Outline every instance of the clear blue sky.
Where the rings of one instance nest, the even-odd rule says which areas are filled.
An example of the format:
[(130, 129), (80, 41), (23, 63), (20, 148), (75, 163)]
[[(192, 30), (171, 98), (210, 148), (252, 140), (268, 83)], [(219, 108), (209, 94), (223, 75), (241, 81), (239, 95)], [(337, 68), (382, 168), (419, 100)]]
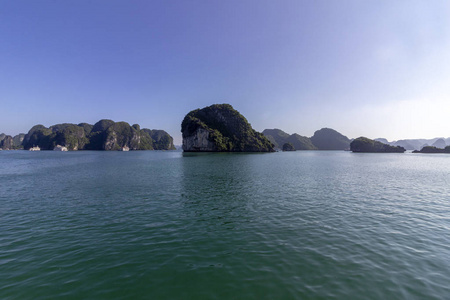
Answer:
[(0, 131), (11, 135), (27, 131), (35, 124), (51, 125), (64, 122), (78, 123), (83, 122), (94, 123), (102, 118), (138, 123), (143, 127), (166, 130), (174, 137), (177, 144), (181, 143), (180, 123), (190, 110), (216, 103), (230, 103), (246, 117), (256, 130), (279, 128), (287, 132), (310, 136), (321, 127), (331, 127), (352, 138), (363, 135), (371, 138), (384, 137), (388, 139), (450, 137), (450, 2), (437, 0), (379, 1), (274, 1), (211, 1), (150, 1), (80, 0), (48, 1), (2, 0), (0, 7)]

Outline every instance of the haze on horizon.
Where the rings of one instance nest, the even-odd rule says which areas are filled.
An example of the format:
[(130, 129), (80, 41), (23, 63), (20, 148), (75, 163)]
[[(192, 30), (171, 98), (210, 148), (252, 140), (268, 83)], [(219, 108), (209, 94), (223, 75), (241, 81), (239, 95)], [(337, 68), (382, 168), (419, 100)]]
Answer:
[(87, 122), (92, 124), (104, 118), (138, 124), (142, 127), (165, 130), (173, 136), (176, 144), (181, 144), (180, 124), (187, 112), (216, 103), (229, 103), (244, 115), (257, 131), (276, 127), (287, 132), (309, 136), (322, 127), (332, 128), (351, 138), (362, 136), (392, 139), (450, 137), (450, 84), (450, 2), (446, 1), (268, 1), (118, 1), (114, 0), (92, 1), (79, 0), (55, 1), (0, 1), (0, 101), (1, 105), (0, 132), (12, 135), (27, 131), (35, 124), (51, 125), (65, 122), (76, 123)]

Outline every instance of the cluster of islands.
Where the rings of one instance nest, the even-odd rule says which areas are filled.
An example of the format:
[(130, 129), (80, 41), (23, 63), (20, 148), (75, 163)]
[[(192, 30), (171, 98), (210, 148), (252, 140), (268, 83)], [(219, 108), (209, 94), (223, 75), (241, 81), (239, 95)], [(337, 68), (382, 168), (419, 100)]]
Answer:
[(141, 129), (138, 124), (130, 125), (125, 122), (115, 122), (111, 120), (101, 120), (93, 125), (85, 123), (81, 123), (77, 125), (68, 123), (53, 125), (48, 128), (42, 125), (37, 125), (32, 127), (27, 134), (20, 134), (13, 137), (4, 134), (0, 135), (0, 147), (4, 150), (16, 150), (21, 149), (34, 151), (43, 150), (75, 151), (76, 150), (119, 150), (123, 151), (134, 150), (174, 150), (173, 139), (167, 132), (160, 130)]
[[(369, 139), (365, 137), (360, 137), (353, 140), (330, 128), (323, 128), (315, 132), (312, 137), (301, 136), (295, 133), (291, 135), (279, 129), (265, 129), (262, 133), (255, 131), (245, 117), (228, 104), (217, 104), (191, 111), (185, 117), (181, 125), (184, 152), (265, 152), (307, 150), (349, 150), (355, 152), (403, 153), (407, 150), (412, 150), (416, 153), (450, 153), (450, 139), (437, 138), (433, 139), (400, 140), (391, 143), (384, 139)], [(165, 130), (153, 130), (142, 128), (137, 124), (131, 125), (125, 122), (116, 122), (104, 119), (92, 125), (87, 123), (73, 124), (69, 123), (59, 124), (48, 127), (41, 125), (33, 126), (27, 134), (23, 133), (15, 136), (0, 134), (0, 150), (28, 150), (32, 151), (47, 150), (67, 151), (86, 150), (128, 151), (133, 150), (175, 150), (172, 137)]]

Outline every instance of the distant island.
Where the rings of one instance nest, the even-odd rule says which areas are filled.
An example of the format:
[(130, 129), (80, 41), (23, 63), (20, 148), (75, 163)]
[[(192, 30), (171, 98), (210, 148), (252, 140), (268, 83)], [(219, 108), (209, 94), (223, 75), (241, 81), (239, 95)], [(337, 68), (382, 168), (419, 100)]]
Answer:
[(20, 134), (13, 137), (9, 135), (3, 133), (1, 134), (0, 135), (0, 149), (7, 150), (12, 150), (23, 149), (22, 142), (24, 138), (25, 134), (23, 133)]
[(333, 129), (329, 128), (322, 128), (314, 133), (314, 134), (311, 138), (312, 143), (320, 150), (347, 150), (350, 148), (350, 144), (351, 140), (345, 136)]
[[(407, 139), (390, 142), (385, 138), (370, 139), (362, 137), (352, 140), (334, 129), (325, 128), (315, 131), (313, 136), (308, 137), (297, 134), (289, 134), (280, 129), (266, 129), (261, 133), (254, 130), (246, 118), (229, 104), (215, 104), (210, 106), (193, 110), (186, 115), (181, 123), (182, 141), (182, 149), (186, 152), (263, 152), (309, 150), (350, 150), (354, 152), (389, 153), (402, 153), (408, 150), (414, 150), (413, 153), (450, 153), (450, 138), (418, 139)], [(171, 136), (164, 130), (141, 129), (139, 124), (131, 125), (125, 122), (115, 122), (104, 118), (93, 125), (86, 123), (75, 124), (67, 123), (53, 125), (48, 128), (42, 125), (34, 125), (27, 134), (23, 133), (13, 136), (0, 133), (0, 150), (18, 150), (22, 149), (31, 151), (48, 150), (66, 151), (87, 150), (125, 151), (134, 150), (176, 150)]]
[(48, 128), (42, 125), (36, 125), (31, 128), (27, 134), (23, 134), (13, 137), (4, 134), (0, 135), (0, 148), (4, 150), (24, 149), (27, 150), (55, 150), (64, 151), (64, 149), (73, 151), (78, 150), (120, 150), (124, 151), (133, 150), (175, 150), (173, 143), (173, 139), (168, 133), (163, 130), (152, 130), (144, 128), (142, 130), (139, 125), (135, 124), (131, 126), (125, 122), (115, 122), (111, 120), (104, 119), (93, 125), (86, 123), (74, 124), (66, 123), (53, 125)]
[(406, 149), (407, 150), (419, 150), (423, 148), (423, 147), (432, 146), (438, 148), (444, 148), (448, 145), (450, 145), (450, 138), (444, 138), (422, 139), (406, 139), (389, 142), (387, 139), (383, 138), (376, 138), (375, 141), (379, 141), (383, 143), (388, 144), (392, 146), (400, 146)]
[(348, 150), (350, 147), (350, 139), (333, 129), (329, 128), (321, 128), (323, 129), (317, 130), (311, 138), (306, 137), (295, 133), (291, 135), (279, 129), (265, 129), (263, 133), (275, 146), (277, 148), (282, 148), (283, 145), (287, 143), (291, 143), (295, 150)]
[(414, 150), (413, 153), (450, 153), (450, 146), (446, 146), (445, 148), (438, 148), (434, 146), (426, 146), (419, 150)]
[(292, 143), (288, 142), (284, 144), (282, 148), (282, 151), (296, 151), (295, 148)]
[(289, 143), (293, 146), (293, 150), (317, 150), (317, 147), (311, 142), (310, 138), (303, 136), (299, 135), (295, 133), (291, 135), (279, 129), (265, 129), (262, 133), (273, 143), (276, 148), (282, 149), (284, 144)]
[(181, 128), (184, 152), (274, 152), (274, 146), (263, 134), (258, 132), (253, 129), (247, 119), (243, 116), (229, 104), (216, 104), (201, 109), (197, 109), (192, 111), (187, 114), (182, 122)]
[(393, 146), (379, 142), (379, 141), (372, 140), (365, 137), (359, 137), (351, 142), (350, 145), (350, 150), (353, 152), (359, 152), (382, 153), (403, 153), (407, 150), (405, 148), (398, 146)]

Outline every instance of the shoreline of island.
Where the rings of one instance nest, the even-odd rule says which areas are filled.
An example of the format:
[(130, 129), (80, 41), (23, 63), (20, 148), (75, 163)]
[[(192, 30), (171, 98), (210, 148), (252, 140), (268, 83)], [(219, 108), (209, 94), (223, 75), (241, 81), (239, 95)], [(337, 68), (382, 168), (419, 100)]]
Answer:
[[(182, 148), (184, 152), (263, 152), (317, 150), (344, 150), (359, 153), (403, 153), (408, 150), (413, 150), (413, 153), (450, 153), (450, 138), (444, 138), (404, 140), (389, 142), (384, 138), (372, 139), (362, 137), (351, 139), (332, 128), (323, 128), (314, 132), (314, 136), (308, 137), (297, 134), (289, 134), (279, 129), (266, 129), (261, 132), (254, 130), (246, 118), (229, 104), (215, 104), (204, 108), (193, 110), (186, 115), (181, 124), (182, 140)], [(35, 125), (26, 134), (22, 133), (13, 137), (5, 134), (0, 134), (0, 150), (25, 150), (36, 151), (45, 150), (68, 151), (93, 150), (114, 151), (159, 150), (176, 150), (172, 137), (164, 130), (152, 130), (145, 128), (141, 129), (139, 124), (130, 125), (126, 122), (115, 122), (104, 118), (93, 125), (86, 123), (73, 124), (67, 123), (53, 125), (48, 128), (42, 125)]]

